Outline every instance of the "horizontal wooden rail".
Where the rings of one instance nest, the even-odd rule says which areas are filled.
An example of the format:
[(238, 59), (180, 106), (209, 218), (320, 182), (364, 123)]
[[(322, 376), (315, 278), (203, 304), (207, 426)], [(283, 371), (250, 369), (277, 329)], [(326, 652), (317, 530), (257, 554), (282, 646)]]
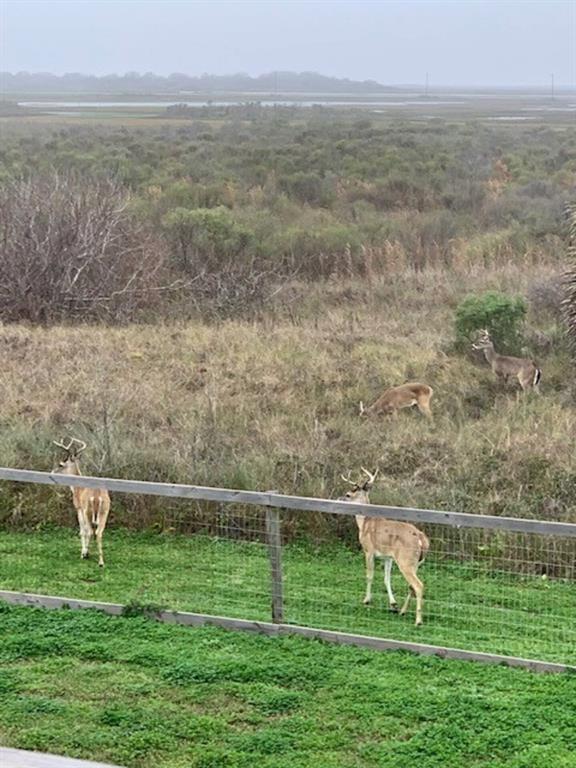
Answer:
[(501, 517), (403, 507), (361, 504), (314, 498), (284, 495), (272, 492), (260, 492), (187, 485), (83, 476), (79, 477), (10, 468), (0, 468), (0, 480), (57, 486), (71, 486), (106, 489), (113, 492), (161, 496), (163, 497), (256, 505), (286, 509), (349, 515), (362, 515), (408, 521), (414, 523), (430, 523), (456, 527), (488, 529), (568, 537), (576, 537), (576, 524), (517, 518)]
[[(576, 667), (561, 663), (548, 662), (498, 654), (469, 651), (462, 649), (356, 634), (297, 625), (249, 620), (180, 611), (159, 610), (147, 612), (149, 617), (161, 622), (192, 626), (218, 626), (226, 629), (254, 631), (273, 636), (279, 636), (289, 634), (322, 640), (327, 642), (365, 647), (377, 650), (401, 650), (426, 655), (434, 655), (442, 658), (471, 661), (525, 668), (535, 672), (576, 673)], [(0, 600), (16, 605), (56, 609), (67, 608), (72, 610), (93, 609), (115, 616), (121, 616), (125, 609), (124, 605), (56, 596), (51, 596), (0, 590)]]

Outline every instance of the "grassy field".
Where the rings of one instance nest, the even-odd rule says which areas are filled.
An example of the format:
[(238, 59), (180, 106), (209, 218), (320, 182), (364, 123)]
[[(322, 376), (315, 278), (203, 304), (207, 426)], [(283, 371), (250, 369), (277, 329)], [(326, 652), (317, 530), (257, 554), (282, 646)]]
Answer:
[[(511, 264), (488, 270), (404, 272), (366, 284), (357, 281), (286, 287), (300, 300), (291, 307), (285, 302), (258, 322), (190, 323), (151, 326), (31, 328), (13, 325), (0, 328), (3, 395), (1, 464), (51, 470), (54, 459), (50, 441), (72, 433), (90, 443), (82, 469), (93, 474), (252, 489), (276, 488), (285, 493), (333, 498), (343, 491), (339, 474), (379, 465), (380, 477), (372, 495), (373, 502), (480, 513), (574, 521), (576, 461), (571, 448), (576, 421), (570, 359), (563, 348), (554, 317), (532, 302), (526, 330), (545, 329), (554, 343), (538, 357), (543, 370), (542, 396), (517, 399), (514, 390), (498, 384), (485, 364), (453, 349), (453, 307), (467, 293), (496, 287), (530, 296), (557, 275), (557, 266), (543, 264), (528, 271)], [(374, 607), (362, 608), (363, 566), (351, 521), (306, 515), (304, 525), (288, 514), (283, 528), (290, 543), (285, 555), (287, 619), (294, 622), (441, 644), (574, 663), (573, 583), (555, 579), (561, 572), (573, 579), (573, 558), (564, 541), (544, 552), (518, 548), (505, 541), (451, 543), (432, 530), (432, 554), (422, 573), (427, 586), (424, 630), (417, 633), (410, 622), (384, 612), (380, 578)], [(104, 573), (79, 560), (76, 531), (52, 532), (50, 525), (74, 523), (70, 493), (6, 483), (0, 489), (2, 587), (124, 602), (134, 600), (199, 611), (260, 619), (268, 619), (268, 567), (263, 546), (201, 537), (223, 513), (221, 532), (236, 514), (245, 521), (246, 510), (232, 508), (226, 514), (212, 506), (115, 495), (106, 545), (109, 566)], [(408, 379), (423, 380), (435, 388), (433, 423), (407, 411), (395, 419), (362, 420), (357, 416), (358, 401), (370, 402), (383, 388)], [(526, 574), (517, 580), (503, 572), (506, 557)], [(320, 545), (320, 552), (297, 545), (303, 536)], [(461, 563), (440, 560), (456, 551), (465, 556)], [(241, 523), (245, 530), (262, 530), (262, 521)]]
[[(440, 120), (421, 119), (428, 105), (388, 116), (350, 110), (205, 110), (198, 119), (172, 120), (113, 108), (99, 114), (10, 116), (0, 122), (7, 141), (0, 157), (1, 177), (73, 173), (89, 191), (95, 178), (111, 176), (122, 184), (133, 220), (154, 232), (154, 261), (164, 261), (168, 275), (192, 281), (182, 295), (165, 294), (140, 314), (111, 316), (117, 325), (89, 324), (83, 314), (51, 312), (72, 305), (69, 278), (46, 315), (25, 313), (43, 298), (36, 275), (72, 275), (79, 260), (73, 248), (66, 267), (55, 233), (51, 267), (40, 244), (37, 263), (20, 266), (30, 252), (26, 215), (14, 205), (16, 250), (9, 261), (23, 277), (3, 287), (22, 286), (23, 308), (0, 325), (0, 465), (51, 470), (57, 457), (51, 441), (73, 435), (89, 443), (81, 465), (85, 473), (332, 498), (342, 493), (340, 474), (377, 466), (381, 472), (370, 499), (377, 503), (576, 522), (576, 387), (559, 314), (564, 253), (561, 210), (576, 181), (576, 141), (569, 113), (536, 111), (515, 126), (506, 99), (481, 107), (449, 106)], [(116, 762), (132, 768), (365, 768), (463, 768), (574, 768), (574, 676), (544, 677), (507, 669), (326, 646), (317, 642), (156, 625), (146, 619), (8, 608), (0, 603), (0, 743)], [(421, 573), (426, 586), (423, 628), (387, 611), (379, 572), (373, 606), (363, 607), (364, 565), (351, 520), (283, 514), (285, 610), (287, 622), (575, 664), (575, 553), (566, 541), (550, 543), (427, 528), (433, 546)], [(262, 620), (270, 619), (269, 570), (260, 517), (244, 509), (115, 494), (105, 544), (107, 568), (81, 561), (70, 492), (3, 482), (0, 487), (0, 587), (132, 604), (134, 614), (151, 605)], [(483, 358), (455, 345), (454, 314), (463, 297), (491, 290), (524, 297), (528, 311), (517, 352), (535, 357), (543, 372), (541, 397), (523, 397), (495, 380)], [(433, 422), (406, 411), (396, 419), (359, 419), (358, 405), (409, 379), (433, 386)], [(207, 262), (221, 287), (196, 282)], [(254, 296), (251, 300), (251, 277), (271, 271)], [(43, 217), (34, 215), (35, 240), (44, 243)], [(394, 588), (400, 601), (406, 589), (396, 572)], [(74, 227), (57, 231), (74, 241)]]
[(421, 658), (396, 652), (384, 654), (293, 638), (271, 639), (209, 628), (192, 630), (153, 623), (142, 618), (116, 619), (94, 613), (48, 612), (26, 608), (14, 609), (0, 605), (0, 742), (6, 745), (116, 762), (129, 768), (305, 768), (402, 768), (415, 762), (422, 768), (460, 768), (464, 763), (479, 768), (571, 768), (576, 765), (574, 750), (574, 703), (576, 680), (575, 676), (548, 676), (466, 663)]
[[(541, 578), (538, 574), (519, 576), (499, 569), (481, 547), (473, 547), (464, 563), (442, 558), (440, 530), (432, 538), (433, 552), (420, 571), (426, 587), (424, 628), (414, 628), (414, 606), (405, 618), (388, 611), (381, 571), (376, 574), (373, 605), (366, 607), (361, 602), (364, 592), (364, 562), (358, 546), (293, 544), (283, 549), (285, 620), (290, 623), (420, 642), (576, 664), (576, 622), (574, 618), (575, 582)], [(0, 532), (0, 588), (121, 603), (133, 603), (265, 621), (270, 620), (269, 568), (265, 544), (197, 535), (193, 536), (161, 535), (109, 531), (106, 537), (107, 569), (99, 570), (94, 561), (80, 561), (77, 535), (71, 528), (27, 534)], [(406, 594), (406, 585), (395, 568), (393, 583), (399, 603)]]
[[(558, 268), (544, 265), (528, 271), (517, 265), (490, 270), (405, 272), (368, 284), (356, 282), (287, 287), (283, 305), (257, 322), (191, 323), (110, 328), (85, 326), (40, 328), (12, 325), (0, 327), (0, 358), (3, 399), (1, 421), (0, 464), (50, 470), (56, 457), (51, 441), (72, 433), (90, 444), (82, 465), (85, 473), (251, 489), (275, 488), (289, 494), (332, 497), (342, 492), (341, 473), (356, 472), (360, 466), (380, 466), (380, 478), (372, 496), (374, 502), (492, 514), (574, 520), (573, 502), (576, 479), (576, 457), (570, 447), (576, 426), (572, 368), (553, 319), (532, 305), (527, 329), (547, 330), (554, 344), (537, 355), (543, 370), (542, 398), (516, 398), (514, 389), (497, 383), (487, 365), (453, 349), (453, 312), (460, 298), (473, 291), (496, 288), (528, 294), (554, 277)], [(69, 519), (70, 498), (51, 489), (4, 485), (0, 491), (0, 524), (32, 526)], [(403, 412), (398, 419), (359, 419), (358, 402), (371, 402), (387, 387), (408, 380), (421, 380), (434, 387), (434, 423), (428, 423), (416, 413)], [(179, 507), (136, 497), (116, 497), (113, 514), (124, 526), (164, 528), (199, 511), (199, 506)]]

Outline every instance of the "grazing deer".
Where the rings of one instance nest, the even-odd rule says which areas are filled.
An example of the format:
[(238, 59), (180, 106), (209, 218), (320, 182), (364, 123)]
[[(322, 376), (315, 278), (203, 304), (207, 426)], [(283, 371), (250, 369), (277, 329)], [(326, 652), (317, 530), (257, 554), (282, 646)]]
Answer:
[[(404, 615), (408, 608), (411, 595), (416, 596), (416, 626), (422, 625), (423, 584), (417, 575), (418, 567), (423, 561), (429, 548), (429, 541), (426, 535), (410, 523), (377, 517), (367, 517), (363, 515), (355, 515), (359, 533), (359, 539), (366, 559), (366, 593), (363, 602), (369, 604), (372, 598), (372, 585), (374, 573), (374, 561), (376, 557), (384, 558), (384, 576), (390, 609), (396, 611), (397, 603), (391, 587), (391, 579), (392, 561), (395, 561), (409, 586), (410, 590), (399, 614)], [(358, 484), (342, 475), (342, 479), (354, 487), (337, 500), (369, 504), (369, 492), (373, 485), (378, 472), (371, 473), (362, 468), (368, 479)]]
[[(81, 558), (88, 558), (90, 541), (94, 532), (96, 537), (99, 557), (98, 565), (104, 567), (102, 540), (110, 508), (110, 499), (108, 491), (104, 489), (83, 488), (72, 486), (73, 503), (77, 513), (80, 531), (81, 543)], [(64, 460), (59, 462), (53, 473), (68, 475), (81, 476), (78, 457), (88, 446), (83, 442), (72, 437), (67, 445), (53, 440), (53, 443), (65, 451)]]
[(516, 378), (520, 384), (523, 391), (532, 390), (538, 393), (541, 376), (541, 370), (531, 359), (500, 355), (496, 352), (488, 330), (482, 329), (477, 339), (471, 346), (476, 350), (483, 350), (486, 359), (495, 375), (506, 383), (511, 379)]
[(360, 415), (381, 414), (394, 414), (396, 417), (398, 410), (416, 405), (421, 413), (430, 419), (432, 415), (430, 407), (430, 402), (433, 395), (433, 389), (428, 385), (416, 382), (412, 382), (388, 389), (371, 405), (365, 408), (362, 402), (360, 402)]

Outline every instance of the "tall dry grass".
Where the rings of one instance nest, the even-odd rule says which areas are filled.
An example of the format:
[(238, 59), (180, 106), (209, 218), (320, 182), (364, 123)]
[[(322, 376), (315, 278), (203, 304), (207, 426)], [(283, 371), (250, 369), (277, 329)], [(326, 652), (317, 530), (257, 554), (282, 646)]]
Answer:
[[(530, 295), (532, 284), (548, 280), (558, 268), (508, 265), (497, 269), (404, 271), (371, 280), (288, 286), (259, 322), (194, 323), (114, 328), (89, 326), (38, 328), (10, 325), (0, 327), (0, 385), (2, 390), (0, 460), (1, 465), (50, 470), (54, 458), (51, 440), (72, 434), (89, 442), (83, 467), (85, 473), (253, 489), (276, 488), (285, 493), (331, 497), (341, 491), (340, 473), (357, 470), (360, 465), (381, 467), (381, 479), (372, 499), (378, 502), (575, 521), (576, 459), (572, 446), (576, 423), (570, 363), (558, 340), (539, 361), (543, 368), (542, 397), (516, 398), (515, 392), (496, 383), (485, 363), (455, 353), (452, 348), (453, 307), (469, 292), (498, 288)], [(73, 519), (67, 491), (2, 484), (0, 491), (0, 522), (32, 526)], [(214, 511), (206, 506), (119, 496), (114, 497), (112, 521), (134, 527), (191, 528)], [(385, 387), (420, 379), (435, 388), (432, 424), (413, 412), (402, 412), (397, 419), (359, 419), (358, 401), (371, 402)], [(552, 326), (554, 320), (541, 310), (528, 321), (534, 327)], [(349, 520), (334, 521), (334, 531), (351, 532)], [(324, 529), (326, 522), (309, 517), (307, 523)]]

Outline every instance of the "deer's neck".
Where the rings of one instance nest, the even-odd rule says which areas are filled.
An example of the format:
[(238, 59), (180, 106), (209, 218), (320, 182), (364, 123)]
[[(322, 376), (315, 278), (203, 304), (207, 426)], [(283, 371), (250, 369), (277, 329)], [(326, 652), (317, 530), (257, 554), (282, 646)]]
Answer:
[(484, 355), (487, 362), (492, 363), (496, 357), (497, 356), (493, 344), (489, 346), (484, 348)]
[[(81, 474), (80, 468), (77, 461), (67, 470), (66, 474), (70, 476), (80, 476)], [(76, 501), (79, 497), (81, 489), (75, 486), (69, 486), (70, 489), (73, 495), (73, 500)]]

